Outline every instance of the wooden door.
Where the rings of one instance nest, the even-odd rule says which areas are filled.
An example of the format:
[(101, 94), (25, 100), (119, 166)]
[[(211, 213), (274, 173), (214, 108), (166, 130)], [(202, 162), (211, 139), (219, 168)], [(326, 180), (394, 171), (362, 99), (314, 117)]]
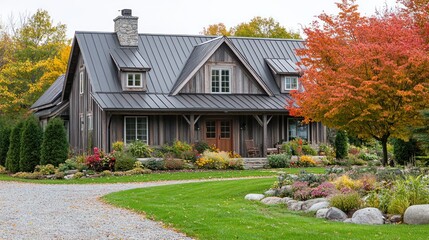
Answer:
[(220, 120), (207, 120), (205, 123), (205, 137), (206, 141), (209, 145), (213, 145), (220, 149), (222, 151), (232, 151), (232, 121), (229, 119), (224, 119)]

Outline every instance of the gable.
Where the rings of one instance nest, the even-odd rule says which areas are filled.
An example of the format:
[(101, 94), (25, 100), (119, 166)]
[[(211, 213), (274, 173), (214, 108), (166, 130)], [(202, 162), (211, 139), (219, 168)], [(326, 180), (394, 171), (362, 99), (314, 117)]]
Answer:
[(235, 55), (227, 45), (223, 43), (197, 72), (192, 77), (181, 90), (180, 93), (211, 93), (211, 69), (222, 68), (226, 68), (231, 70), (231, 93), (236, 94), (265, 94), (264, 90)]

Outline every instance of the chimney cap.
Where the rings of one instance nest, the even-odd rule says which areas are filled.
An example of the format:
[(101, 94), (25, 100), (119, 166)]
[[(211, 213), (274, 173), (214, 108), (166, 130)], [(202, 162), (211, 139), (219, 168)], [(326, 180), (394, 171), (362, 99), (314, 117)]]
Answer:
[(132, 10), (130, 9), (122, 9), (121, 11), (121, 15), (124, 16), (132, 16)]

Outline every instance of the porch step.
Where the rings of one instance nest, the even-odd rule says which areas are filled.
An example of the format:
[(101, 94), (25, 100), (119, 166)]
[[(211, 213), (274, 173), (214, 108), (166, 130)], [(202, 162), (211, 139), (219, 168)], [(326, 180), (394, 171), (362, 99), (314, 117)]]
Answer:
[(243, 158), (244, 164), (244, 169), (260, 169), (267, 168), (268, 164), (268, 162), (266, 158)]

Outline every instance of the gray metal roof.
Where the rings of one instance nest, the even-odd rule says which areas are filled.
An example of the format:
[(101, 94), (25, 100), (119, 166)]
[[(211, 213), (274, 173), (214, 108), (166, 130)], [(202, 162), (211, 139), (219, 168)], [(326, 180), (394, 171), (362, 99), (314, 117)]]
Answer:
[(299, 73), (299, 69), (300, 69), (294, 62), (289, 59), (270, 58), (266, 58), (268, 59), (265, 59), (268, 65), (271, 66), (276, 74), (295, 74)]
[(60, 75), (56, 80), (44, 93), (31, 107), (31, 109), (40, 109), (49, 107), (55, 105), (60, 101), (59, 97), (60, 98), (62, 91), (65, 78), (65, 75)]
[(110, 55), (112, 56), (113, 60), (118, 68), (118, 69), (125, 70), (140, 70), (145, 71), (150, 70), (150, 66), (148, 64), (143, 58), (137, 48), (114, 48), (110, 50)]
[(239, 95), (227, 94), (184, 94), (171, 96), (167, 94), (158, 94), (154, 93), (142, 94), (131, 92), (125, 93), (94, 93), (93, 96), (100, 106), (102, 108), (106, 110), (122, 110), (145, 111), (170, 112), (174, 111), (219, 112), (285, 112), (285, 108), (290, 100), (290, 96), (285, 94), (272, 97), (264, 95), (255, 95), (243, 94)]
[[(116, 34), (112, 33), (84, 32), (76, 32), (64, 91), (63, 98), (67, 99), (70, 92), (73, 75), (76, 65), (76, 58), (81, 54), (84, 60), (88, 74), (90, 78), (94, 97), (101, 107), (110, 109), (114, 106), (119, 109), (127, 109), (131, 103), (126, 103), (135, 98), (143, 99), (155, 97), (160, 98), (165, 98), (166, 102), (174, 102), (173, 96), (166, 98), (171, 90), (180, 83), (182, 76), (189, 75), (198, 63), (198, 59), (203, 59), (216, 45), (221, 38), (213, 36), (163, 35), (159, 34), (139, 34), (139, 44), (134, 53), (137, 54), (134, 60), (127, 60), (122, 63), (115, 63), (112, 58), (119, 46)], [(265, 59), (288, 59), (295, 64), (300, 59), (295, 55), (295, 50), (303, 47), (303, 41), (297, 40), (253, 38), (227, 37), (227, 40), (232, 43), (233, 50), (248, 67), (257, 79), (261, 80), (262, 84), (275, 99), (284, 99), (285, 95), (281, 95), (279, 88), (275, 82), (272, 72)], [(133, 94), (123, 92), (118, 77), (116, 64), (120, 67), (129, 64), (135, 66), (137, 59), (143, 59), (147, 65), (140, 61), (141, 66), (151, 66), (147, 76), (147, 91)], [(268, 110), (272, 100), (270, 96), (247, 96), (222, 95), (211, 97), (223, 99), (236, 99), (236, 103), (244, 108), (250, 104), (243, 99), (258, 100), (257, 104), (265, 104)], [(177, 99), (182, 99), (183, 104), (190, 103), (189, 107), (193, 108), (192, 101), (186, 99), (200, 97), (209, 100), (208, 96), (182, 96), (176, 95)], [(276, 109), (284, 109), (284, 105), (276, 105)], [(264, 106), (259, 107), (251, 105), (257, 109), (265, 109)], [(133, 103), (132, 106), (136, 106), (142, 103)], [(206, 106), (196, 106), (202, 109)], [(154, 100), (154, 107), (158, 106)], [(120, 58), (114, 55), (115, 60)], [(126, 98), (120, 96), (133, 96)]]

